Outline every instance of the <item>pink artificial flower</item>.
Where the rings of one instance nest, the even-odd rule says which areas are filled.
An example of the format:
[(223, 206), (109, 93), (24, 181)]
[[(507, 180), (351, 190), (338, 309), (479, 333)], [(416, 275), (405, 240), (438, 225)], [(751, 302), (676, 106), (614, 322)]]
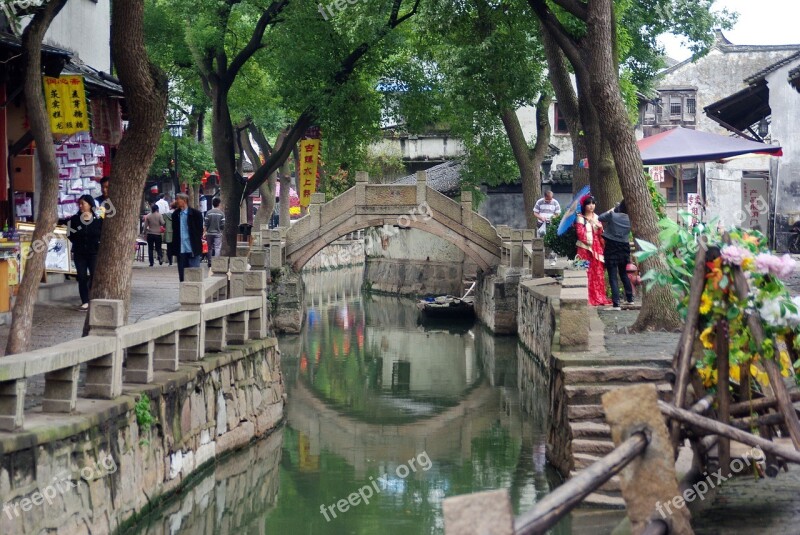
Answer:
[(740, 266), (745, 258), (752, 256), (748, 251), (736, 245), (726, 245), (721, 250), (721, 255), (723, 262), (729, 265), (735, 265)]

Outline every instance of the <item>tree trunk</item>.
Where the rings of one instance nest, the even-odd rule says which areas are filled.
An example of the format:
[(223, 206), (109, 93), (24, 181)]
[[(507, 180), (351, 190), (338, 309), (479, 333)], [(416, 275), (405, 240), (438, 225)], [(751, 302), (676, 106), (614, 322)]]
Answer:
[(287, 228), (290, 226), (290, 192), (291, 186), (290, 163), (288, 157), (282, 165), (280, 169), (280, 191), (279, 222), (279, 226)]
[[(644, 177), (641, 158), (620, 90), (617, 68), (613, 53), (613, 44), (615, 37), (613, 30), (613, 6), (611, 0), (594, 0), (587, 4), (588, 14), (586, 44), (584, 48), (585, 62), (591, 74), (590, 81), (592, 92), (592, 100), (603, 120), (599, 123), (604, 136), (609, 142), (631, 219), (634, 236), (658, 244), (658, 233), (657, 218)], [(670, 288), (656, 285), (651, 291), (644, 294), (642, 310), (633, 326), (634, 330), (665, 329), (676, 329), (681, 324)], [(667, 270), (663, 257), (656, 256), (644, 263), (644, 269)]]
[(531, 156), (529, 147), (526, 141), (517, 115), (514, 109), (509, 108), (502, 111), (501, 116), (514, 156), (520, 172), (524, 205), (526, 224), (526, 228), (535, 228), (536, 219), (533, 213), (533, 209), (536, 202), (541, 195), (540, 169), (535, 168)]
[(57, 222), (57, 209), (59, 186), (58, 170), (48, 116), (43, 95), (41, 54), (42, 40), (52, 21), (65, 4), (67, 0), (54, 0), (36, 12), (22, 36), (23, 55), (24, 91), (30, 128), (36, 145), (36, 153), (41, 172), (42, 188), (40, 193), (39, 208), (32, 240), (31, 256), (26, 260), (26, 267), (12, 312), (12, 320), (6, 347), (6, 355), (26, 351), (29, 346), (33, 312), (49, 244), (49, 237)]
[(589, 169), (581, 166), (581, 162), (589, 157), (586, 137), (581, 123), (578, 98), (570, 76), (567, 59), (545, 27), (540, 22), (542, 42), (548, 66), (548, 75), (556, 97), (560, 116), (564, 118), (569, 132), (573, 150), (572, 188), (574, 194), (585, 186), (590, 184)]
[(142, 191), (147, 178), (147, 172), (155, 156), (161, 134), (165, 128), (167, 104), (167, 79), (163, 72), (149, 61), (144, 41), (144, 0), (129, 0), (124, 2), (113, 2), (111, 15), (112, 31), (112, 53), (129, 111), (129, 124), (115, 154), (109, 189), (109, 198), (115, 210), (113, 217), (109, 214), (104, 220), (97, 267), (91, 290), (91, 299), (116, 299), (124, 301), (126, 319), (130, 306), (132, 264), (134, 260), (133, 247), (137, 233)]
[(212, 114), (212, 144), (214, 160), (216, 165), (221, 186), (221, 197), (224, 209), (226, 223), (224, 229), (221, 256), (236, 256), (237, 237), (240, 220), (240, 203), (242, 199), (243, 185), (235, 177), (236, 164), (234, 131), (227, 100), (228, 90), (222, 81), (218, 81), (213, 90), (212, 101), (213, 105)]
[(268, 225), (273, 213), (275, 205), (277, 172), (270, 175), (268, 182), (260, 187), (259, 190), (261, 197), (261, 203), (257, 212), (254, 217), (254, 229), (261, 230), (262, 225)]

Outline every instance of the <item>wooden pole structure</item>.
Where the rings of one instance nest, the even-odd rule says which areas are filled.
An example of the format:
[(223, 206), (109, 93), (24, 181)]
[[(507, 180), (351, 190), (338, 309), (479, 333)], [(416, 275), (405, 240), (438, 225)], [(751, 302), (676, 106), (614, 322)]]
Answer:
[[(767, 409), (777, 406), (778, 400), (772, 396), (767, 398), (761, 398), (749, 401), (745, 401), (733, 404), (730, 407), (730, 413), (732, 416), (736, 416), (753, 412), (761, 412)], [(800, 392), (793, 392), (789, 394), (791, 402), (796, 402), (800, 401)]]
[(658, 404), (659, 408), (664, 415), (672, 419), (717, 435), (726, 437), (754, 447), (758, 447), (765, 452), (771, 453), (788, 461), (800, 464), (800, 452), (780, 446), (773, 442), (721, 423), (715, 420), (698, 415), (686, 410), (677, 408), (672, 405), (659, 400)]
[[(778, 363), (773, 359), (764, 358), (762, 361), (778, 403), (779, 410), (784, 416), (788, 430), (796, 450), (800, 450), (800, 424), (787, 389), (782, 377)], [(766, 338), (761, 321), (758, 313), (748, 314), (747, 324), (757, 345), (763, 347)], [(749, 291), (749, 286), (744, 274), (739, 266), (732, 266), (735, 289), (740, 300), (746, 301)], [(773, 347), (777, 348), (773, 341)]]
[[(718, 380), (717, 387), (718, 409), (718, 418), (721, 423), (727, 425), (729, 422), (729, 407), (730, 403), (729, 382), (729, 339), (728, 324), (726, 320), (717, 321), (715, 328), (715, 339), (717, 362)], [(725, 437), (721, 437), (718, 445), (719, 461), (719, 465), (727, 475), (727, 471), (730, 466), (730, 441)]]
[[(705, 284), (706, 264), (706, 246), (698, 240), (694, 271), (690, 289), (690, 295), (686, 322), (681, 337), (677, 352), (673, 360), (673, 368), (676, 372), (675, 391), (674, 401), (676, 406), (680, 408), (684, 406), (690, 371), (692, 351), (699, 320), (699, 310), (701, 299)], [(670, 428), (670, 435), (673, 446), (676, 452), (680, 439), (680, 422), (673, 421)]]

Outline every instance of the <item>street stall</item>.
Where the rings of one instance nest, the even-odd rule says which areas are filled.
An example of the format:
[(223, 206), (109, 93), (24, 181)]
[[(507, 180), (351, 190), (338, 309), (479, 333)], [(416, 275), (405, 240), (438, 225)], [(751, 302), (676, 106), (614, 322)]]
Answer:
[[(666, 180), (664, 166), (677, 166), (677, 172), (672, 171), (677, 187), (677, 202), (679, 210), (683, 201), (692, 215), (693, 222), (703, 221), (707, 187), (699, 170), (693, 175), (699, 182), (698, 192), (687, 192), (684, 198), (683, 185), (686, 171), (683, 165), (713, 162), (726, 162), (738, 157), (753, 155), (782, 156), (782, 150), (780, 146), (763, 143), (684, 128), (678, 127), (653, 136), (647, 137), (637, 142), (645, 166), (650, 167), (651, 175), (657, 184), (662, 183)], [(769, 203), (764, 200), (768, 198), (768, 183), (762, 178), (749, 178), (743, 177), (736, 181), (741, 183), (742, 211), (746, 217), (741, 223), (747, 223), (749, 228), (761, 228), (762, 232), (767, 232)]]

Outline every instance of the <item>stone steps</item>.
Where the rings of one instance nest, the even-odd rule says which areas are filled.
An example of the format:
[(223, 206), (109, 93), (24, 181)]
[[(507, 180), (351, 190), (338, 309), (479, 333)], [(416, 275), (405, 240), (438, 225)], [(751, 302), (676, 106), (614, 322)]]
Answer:
[(571, 404), (567, 406), (568, 412), (568, 417), (571, 423), (574, 421), (584, 421), (605, 422), (605, 414), (602, 405), (598, 404), (584, 404), (580, 405), (576, 404)]
[(593, 455), (604, 456), (614, 450), (614, 443), (609, 439), (603, 440), (572, 439), (572, 447), (573, 455), (580, 453)]
[[(598, 490), (606, 493), (619, 493), (621, 490), (621, 486), (620, 479), (618, 476), (614, 476), (602, 486)], [(580, 473), (576, 471), (570, 472), (570, 477), (574, 477)]]
[(675, 374), (670, 368), (649, 366), (594, 366), (590, 367), (580, 366), (564, 368), (564, 374), (568, 384), (585, 383), (605, 383), (609, 382), (624, 383), (656, 382), (671, 381)]
[[(601, 403), (603, 394), (634, 383), (601, 383), (587, 384), (583, 383), (572, 385), (567, 385), (565, 388), (569, 402), (581, 405), (593, 405)], [(669, 383), (656, 383), (659, 399), (669, 402), (672, 398), (672, 385)]]
[(625, 509), (625, 500), (620, 496), (612, 496), (602, 493), (597, 492), (590, 494), (585, 498), (581, 504), (584, 507), (591, 507), (609, 509)]
[(605, 439), (610, 440), (610, 428), (607, 424), (589, 421), (576, 421), (575, 423), (571, 423), (571, 427), (573, 440), (576, 439)]

